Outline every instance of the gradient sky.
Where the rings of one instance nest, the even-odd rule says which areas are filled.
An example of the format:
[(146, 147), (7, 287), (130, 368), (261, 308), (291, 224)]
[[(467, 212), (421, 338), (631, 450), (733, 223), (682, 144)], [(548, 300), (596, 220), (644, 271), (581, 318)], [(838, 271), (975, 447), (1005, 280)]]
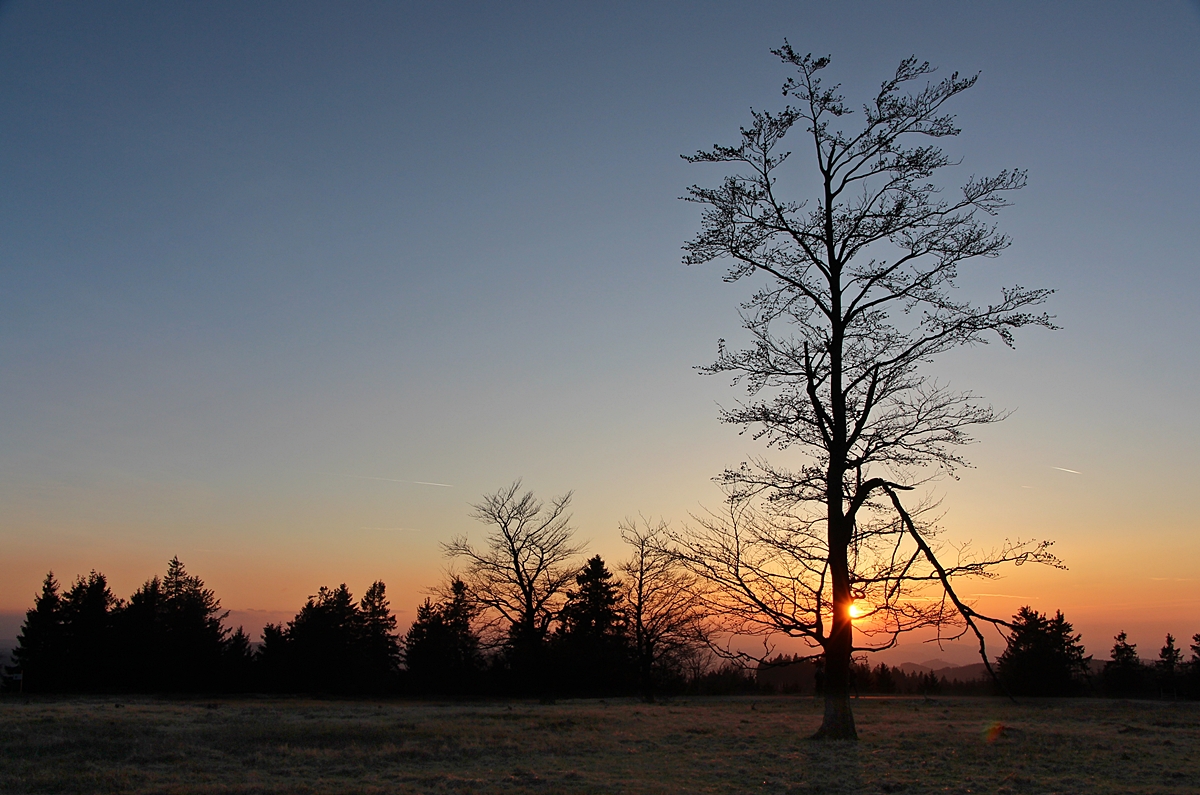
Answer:
[(858, 101), (909, 54), (982, 78), (953, 108), (964, 131), (948, 148), (965, 159), (952, 180), (1015, 166), (1029, 169), (1029, 186), (1000, 220), (1014, 246), (963, 288), (985, 300), (1001, 284), (1055, 287), (1051, 308), (1064, 330), (1021, 333), (1016, 352), (992, 345), (947, 356), (932, 372), (1015, 413), (980, 434), (961, 480), (939, 482), (948, 537), (986, 545), (1007, 536), (1054, 538), (1070, 572), (1025, 569), (962, 589), (995, 613), (1062, 609), (1100, 658), (1122, 627), (1153, 657), (1167, 630), (1182, 638), (1200, 631), (1200, 523), (1197, 519), (1200, 375), (1200, 6), (1196, 3), (326, 3), (2, 3), (0, 7), (0, 605), (0, 637), (11, 637), (47, 569), (64, 581), (95, 567), (125, 596), (176, 554), (249, 626), (291, 615), (321, 584), (386, 582), (403, 623), (445, 566), (438, 543), (461, 531), (481, 535), (468, 504), (517, 477), (546, 497), (574, 488), (578, 534), (609, 559), (621, 557), (616, 522), (639, 512), (680, 522), (721, 498), (709, 478), (761, 449), (715, 416), (740, 393), (691, 369), (712, 359), (718, 336), (737, 336), (736, 306), (751, 286), (722, 284), (720, 266), (682, 267), (679, 246), (698, 229), (698, 209), (677, 200), (690, 182), (715, 182), (723, 172), (682, 162), (678, 154), (734, 139), (750, 108), (778, 108), (785, 71), (767, 51), (787, 37), (798, 51), (832, 54), (831, 74)]

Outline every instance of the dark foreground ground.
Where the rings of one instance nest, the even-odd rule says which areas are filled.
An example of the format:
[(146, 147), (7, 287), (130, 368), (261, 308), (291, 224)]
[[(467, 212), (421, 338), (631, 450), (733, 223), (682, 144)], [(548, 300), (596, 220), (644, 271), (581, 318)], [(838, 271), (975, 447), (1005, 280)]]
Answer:
[(630, 701), (444, 703), (330, 701), (291, 699), (226, 699), (208, 702), (143, 699), (26, 699), (10, 696), (0, 699), (0, 792), (5, 793), (293, 793), (835, 793), (1200, 793), (1200, 704), (1090, 700), (1034, 701), (1018, 705), (986, 698), (864, 698), (856, 703), (860, 743), (805, 741), (820, 721), (820, 705), (804, 697), (689, 698), (651, 706)]

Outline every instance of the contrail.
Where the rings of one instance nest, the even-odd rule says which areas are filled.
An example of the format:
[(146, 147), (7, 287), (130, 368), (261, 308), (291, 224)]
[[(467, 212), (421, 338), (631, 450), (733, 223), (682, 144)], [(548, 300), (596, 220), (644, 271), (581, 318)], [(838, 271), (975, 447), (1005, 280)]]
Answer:
[(378, 477), (351, 475), (342, 475), (348, 477), (362, 479), (409, 484), (422, 485), (452, 488), (453, 484), (447, 484), (434, 482), (418, 481), (413, 481)]
[(999, 593), (973, 593), (968, 596), (979, 597), (999, 597), (1006, 598), (1029, 599), (1036, 599), (1037, 597), (1022, 595), (1015, 595)]
[(1070, 473), (1077, 474), (1082, 474), (1081, 472), (1071, 469), (1055, 466), (1053, 466), (1054, 469)]

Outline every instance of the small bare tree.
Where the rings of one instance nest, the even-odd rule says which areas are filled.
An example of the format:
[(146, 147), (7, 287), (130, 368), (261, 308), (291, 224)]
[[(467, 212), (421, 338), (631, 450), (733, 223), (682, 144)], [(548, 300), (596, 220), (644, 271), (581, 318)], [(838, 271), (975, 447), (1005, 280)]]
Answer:
[(641, 524), (627, 518), (619, 526), (622, 539), (630, 548), (631, 556), (619, 568), (625, 576), (623, 584), (640, 692), (644, 700), (653, 701), (656, 680), (663, 670), (684, 665), (685, 660), (705, 645), (707, 637), (703, 614), (695, 596), (697, 580), (666, 547), (669, 540), (668, 525), (664, 519), (654, 524), (642, 517)]
[[(705, 372), (730, 374), (748, 388), (748, 400), (723, 413), (722, 420), (753, 430), (772, 447), (806, 451), (808, 461), (794, 470), (759, 460), (722, 475), (730, 497), (727, 514), (710, 517), (676, 539), (681, 559), (720, 595), (709, 607), (726, 611), (737, 630), (782, 633), (803, 639), (820, 652), (825, 668), (825, 713), (819, 737), (856, 738), (849, 698), (851, 654), (890, 647), (900, 631), (956, 619), (976, 634), (987, 662), (979, 621), (1007, 622), (979, 615), (956, 594), (951, 580), (958, 575), (986, 575), (995, 563), (1056, 562), (1045, 544), (1008, 544), (992, 552), (943, 563), (925, 505), (906, 505), (904, 496), (932, 476), (966, 464), (956, 448), (969, 440), (969, 428), (1003, 418), (970, 394), (952, 391), (923, 372), (936, 354), (985, 342), (990, 334), (1011, 346), (1015, 329), (1029, 325), (1053, 328), (1050, 316), (1030, 313), (1051, 291), (1010, 286), (993, 305), (979, 306), (951, 295), (962, 266), (996, 257), (1010, 242), (989, 220), (1026, 181), (1021, 170), (969, 178), (958, 196), (943, 199), (934, 175), (955, 163), (935, 145), (910, 141), (958, 135), (953, 118), (942, 110), (945, 102), (974, 85), (975, 76), (927, 81), (934, 68), (909, 57), (863, 107), (860, 125), (847, 125), (855, 113), (834, 86), (825, 86), (819, 75), (830, 59), (799, 55), (787, 43), (774, 53), (797, 72), (782, 88), (794, 103), (777, 113), (754, 111), (736, 146), (717, 145), (686, 158), (691, 163), (732, 164), (739, 170), (715, 187), (690, 187), (688, 200), (704, 205), (700, 233), (685, 245), (687, 265), (731, 259), (726, 281), (763, 277), (740, 311), (750, 345), (729, 351), (722, 340), (717, 359)], [(799, 124), (811, 169), (799, 172), (783, 140)], [(858, 620), (885, 633), (875, 644), (855, 645), (853, 621)], [(785, 199), (786, 190), (811, 190), (808, 199)]]
[(465, 561), (466, 567), (461, 576), (473, 598), (482, 610), (485, 623), (503, 630), (505, 641), (518, 659), (536, 663), (550, 626), (565, 599), (565, 590), (579, 569), (574, 561), (582, 547), (572, 542), (573, 531), (567, 511), (572, 496), (570, 492), (554, 499), (547, 505), (536, 498), (531, 490), (521, 494), (522, 484), (518, 479), (507, 487), (485, 496), (473, 508), (472, 516), (490, 526), (484, 547), (473, 546), (465, 536), (459, 536), (442, 546), (447, 556)]

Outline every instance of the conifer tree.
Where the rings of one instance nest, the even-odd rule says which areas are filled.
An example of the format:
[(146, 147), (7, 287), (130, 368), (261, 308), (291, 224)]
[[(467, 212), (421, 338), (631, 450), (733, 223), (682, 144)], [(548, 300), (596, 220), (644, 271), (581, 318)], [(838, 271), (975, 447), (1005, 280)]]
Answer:
[(1172, 634), (1168, 633), (1165, 639), (1165, 643), (1160, 652), (1156, 667), (1161, 695), (1177, 696), (1177, 675), (1181, 669), (1183, 658), (1182, 650), (1175, 646), (1175, 640)]
[(1007, 648), (998, 660), (999, 676), (1012, 693), (1033, 696), (1065, 696), (1077, 694), (1088, 673), (1090, 657), (1085, 656), (1080, 636), (1073, 633), (1073, 628), (1060, 611), (1052, 619), (1026, 605), (1014, 616)]
[(167, 691), (196, 692), (219, 687), (224, 679), (223, 662), (229, 632), (221, 623), (228, 613), (221, 611), (220, 601), (198, 576), (190, 575), (177, 556), (169, 560), (166, 574), (162, 579), (156, 576), (145, 582), (113, 616), (119, 647), (120, 680), (125, 688), (140, 691)]
[(109, 589), (105, 575), (92, 570), (87, 577), (79, 577), (63, 597), (62, 604), (64, 651), (62, 655), (62, 689), (87, 692), (98, 692), (113, 688), (114, 646), (112, 628), (114, 611), (122, 605)]
[(48, 572), (43, 582), (42, 591), (35, 599), (34, 607), (26, 612), (26, 618), (18, 637), (18, 645), (13, 654), (14, 664), (10, 671), (21, 673), (23, 678), (22, 688), (28, 692), (52, 692), (61, 686), (61, 667), (64, 644), (62, 601), (59, 592), (59, 585), (52, 572)]
[(369, 587), (360, 601), (359, 608), (362, 618), (362, 634), (360, 645), (363, 662), (364, 685), (370, 690), (378, 690), (390, 687), (398, 671), (400, 652), (396, 629), (397, 621), (390, 609), (390, 603), (386, 596), (386, 585), (381, 581), (376, 581)]
[(600, 556), (595, 554), (575, 576), (576, 588), (568, 591), (568, 598), (559, 616), (559, 625), (554, 638), (559, 682), (571, 690), (595, 694), (612, 692), (621, 688), (629, 677), (629, 651), (627, 635), (627, 623), (622, 604), (621, 584), (615, 580)]
[(1113, 695), (1130, 695), (1138, 690), (1143, 674), (1143, 666), (1138, 656), (1136, 644), (1128, 644), (1126, 631), (1121, 631), (1114, 639), (1110, 660), (1106, 662), (1103, 671), (1103, 682), (1105, 691)]
[(434, 603), (429, 597), (418, 607), (416, 617), (403, 641), (404, 659), (411, 689), (419, 693), (469, 693), (475, 688), (483, 666), (479, 637), (474, 628), (477, 612), (467, 587), (461, 579), (456, 577), (451, 580), (446, 597)]
[(290, 658), (300, 685), (304, 690), (344, 692), (361, 689), (358, 648), (363, 632), (362, 615), (345, 583), (333, 589), (323, 586), (307, 602), (287, 628), (287, 638), (291, 651)]

